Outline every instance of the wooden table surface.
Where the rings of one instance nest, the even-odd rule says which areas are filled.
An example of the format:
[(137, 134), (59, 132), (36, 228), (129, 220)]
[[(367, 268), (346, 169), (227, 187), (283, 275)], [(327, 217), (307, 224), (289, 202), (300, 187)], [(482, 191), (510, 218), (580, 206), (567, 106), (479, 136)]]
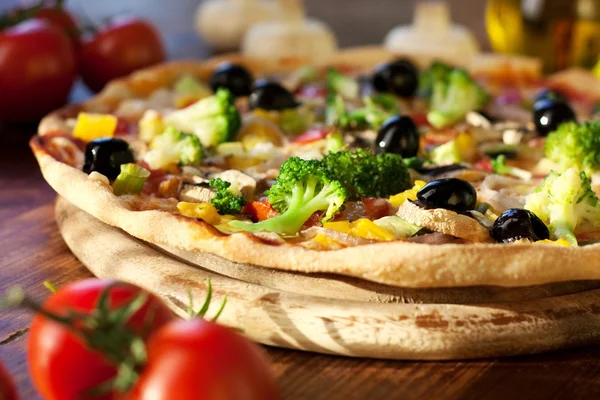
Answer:
[[(268, 348), (273, 368), (286, 399), (296, 400), (375, 399), (551, 399), (599, 398), (600, 391), (600, 346), (542, 355), (512, 358), (454, 362), (398, 362), (353, 359)], [(59, 235), (53, 215), (54, 193), (43, 180), (27, 144), (36, 127), (17, 128), (0, 128), (0, 294), (14, 284), (23, 285), (35, 298), (42, 299), (48, 294), (41, 282), (48, 280), (58, 286), (91, 275), (71, 253)], [(343, 45), (365, 44), (378, 40), (395, 22), (408, 20), (413, 6), (412, 0), (344, 0), (344, 7), (335, 7), (343, 1), (307, 0), (309, 12), (331, 22)], [(20, 311), (0, 311), (0, 358), (15, 377), (22, 399), (33, 400), (38, 398), (28, 376), (25, 349), (31, 313)], [(174, 11), (188, 15), (198, 1), (181, 0), (170, 2), (168, 9), (156, 10), (148, 14), (166, 33), (171, 55), (175, 57), (202, 57), (208, 54), (206, 48), (188, 31), (171, 30)], [(478, 37), (483, 40), (483, 1), (469, 0), (453, 0), (453, 13), (456, 19), (473, 27)], [(99, 15), (117, 4), (129, 4), (131, 10), (145, 2), (139, 0), (123, 1), (106, 0), (102, 2), (88, 2), (88, 14)], [(81, 98), (87, 93), (79, 87), (74, 98)], [(72, 0), (74, 8), (83, 4), (83, 0)], [(382, 23), (373, 24), (378, 17)]]

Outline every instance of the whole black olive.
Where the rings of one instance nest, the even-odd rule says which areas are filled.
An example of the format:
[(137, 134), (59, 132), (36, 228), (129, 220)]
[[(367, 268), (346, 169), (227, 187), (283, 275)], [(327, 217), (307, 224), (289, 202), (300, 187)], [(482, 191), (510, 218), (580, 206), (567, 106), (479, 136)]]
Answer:
[(380, 128), (375, 143), (375, 149), (377, 153), (392, 153), (399, 154), (403, 157), (408, 158), (416, 156), (418, 152), (420, 139), (417, 127), (411, 118), (407, 116), (395, 116), (386, 120)]
[(528, 210), (522, 209), (509, 209), (505, 211), (496, 219), (490, 232), (491, 236), (498, 242), (512, 242), (521, 239), (527, 239), (533, 241), (548, 239), (550, 237), (548, 228), (535, 214)]
[(454, 178), (444, 178), (430, 182), (418, 191), (417, 198), (421, 204), (429, 208), (442, 208), (458, 212), (462, 212), (474, 209), (476, 205), (477, 197), (477, 193), (475, 189), (470, 183), (460, 179)]
[(110, 179), (114, 179), (120, 174), (120, 165), (135, 162), (132, 150), (127, 142), (121, 139), (115, 138), (101, 138), (92, 140), (86, 145), (85, 152), (85, 159), (83, 171), (88, 174), (95, 171), (104, 175)]
[(551, 132), (557, 129), (559, 125), (565, 122), (577, 120), (575, 114), (571, 107), (566, 103), (550, 99), (541, 99), (534, 104), (533, 109), (533, 119), (538, 135), (546, 136)]
[(254, 80), (252, 75), (243, 65), (228, 63), (220, 63), (214, 71), (210, 79), (210, 86), (215, 93), (220, 87), (228, 90), (236, 97), (246, 96), (250, 95), (253, 81)]
[(568, 101), (564, 94), (557, 90), (544, 88), (536, 93), (533, 100), (533, 104), (541, 100), (547, 99), (552, 100), (559, 102), (568, 103)]
[(393, 62), (384, 64), (377, 68), (372, 77), (372, 84), (375, 90), (381, 92), (390, 92), (402, 97), (410, 97), (414, 95), (418, 87), (418, 71), (412, 62), (406, 59), (400, 59)]
[(294, 108), (296, 108), (299, 104), (291, 93), (279, 83), (266, 80), (260, 80), (255, 83), (252, 93), (249, 98), (249, 109), (280, 110)]

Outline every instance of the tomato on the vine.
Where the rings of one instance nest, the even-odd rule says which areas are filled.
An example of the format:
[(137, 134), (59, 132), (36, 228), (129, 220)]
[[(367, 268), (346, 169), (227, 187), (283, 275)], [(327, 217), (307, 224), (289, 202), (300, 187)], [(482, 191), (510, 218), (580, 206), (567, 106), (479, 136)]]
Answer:
[(107, 26), (101, 29), (90, 39), (83, 42), (80, 54), (80, 65), (82, 78), (88, 87), (95, 91), (101, 90), (110, 80), (125, 76), (138, 69), (158, 63), (165, 59), (165, 53), (161, 39), (154, 27), (145, 21), (131, 17), (116, 19)]
[[(118, 341), (124, 332), (122, 328), (140, 335), (145, 338), (159, 328), (175, 318), (174, 314), (156, 297), (131, 284), (98, 279), (86, 279), (63, 287), (50, 297), (43, 305), (44, 311), (60, 317), (68, 317), (70, 313), (81, 313), (87, 317), (96, 316), (98, 327), (84, 329), (85, 323), (83, 318), (75, 318), (71, 328), (66, 324), (54, 320), (43, 314), (36, 315), (31, 326), (28, 341), (28, 363), (33, 383), (45, 400), (74, 400), (117, 377), (117, 366), (104, 354), (97, 350), (91, 349), (80, 332), (98, 342), (100, 333), (106, 334), (110, 339), (103, 342), (114, 352), (127, 351)], [(145, 294), (144, 303), (129, 317), (115, 323), (119, 316), (116, 310), (121, 309)], [(109, 389), (105, 394), (94, 399), (114, 399), (117, 395)], [(105, 294), (108, 301), (104, 303), (99, 301)]]
[(18, 398), (17, 392), (14, 383), (12, 379), (5, 368), (1, 362), (0, 365), (0, 400), (17, 400)]
[(75, 20), (71, 14), (60, 5), (52, 7), (44, 7), (35, 13), (35, 17), (39, 19), (45, 20), (64, 31), (71, 40), (73, 44), (77, 47), (79, 40), (79, 29)]
[(277, 387), (264, 356), (259, 347), (231, 329), (203, 319), (193, 319), (188, 321), (180, 320), (171, 322), (153, 334), (148, 343), (148, 363), (143, 371), (137, 384), (128, 395), (127, 400), (168, 400), (172, 399), (183, 400), (280, 400)]
[(53, 110), (63, 105), (66, 101), (76, 76), (76, 60), (73, 48), (67, 36), (57, 28), (46, 21), (31, 19), (0, 32), (0, 121), (11, 122), (20, 122), (37, 120)]

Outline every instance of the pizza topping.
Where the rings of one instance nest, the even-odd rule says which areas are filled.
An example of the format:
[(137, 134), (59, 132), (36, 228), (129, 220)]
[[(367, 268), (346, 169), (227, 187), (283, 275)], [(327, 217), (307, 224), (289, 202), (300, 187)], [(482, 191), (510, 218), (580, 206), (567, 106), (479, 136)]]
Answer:
[(210, 203), (197, 203), (179, 202), (177, 204), (177, 208), (181, 215), (191, 218), (200, 219), (210, 224), (215, 225), (219, 224), (221, 220), (221, 217), (218, 212), (216, 207)]
[(498, 157), (491, 161), (491, 164), (493, 172), (500, 175), (507, 175), (515, 177), (526, 181), (530, 180), (533, 176), (531, 172), (523, 169), (512, 166), (506, 163), (506, 157), (503, 155), (499, 155)]
[(211, 175), (211, 178), (215, 178), (230, 182), (229, 191), (238, 196), (242, 195), (245, 199), (250, 200), (254, 198), (254, 196), (257, 184), (256, 180), (252, 177), (240, 171), (232, 169), (217, 173)]
[(168, 127), (163, 133), (157, 136), (151, 141), (150, 146), (151, 150), (144, 155), (144, 161), (149, 165), (151, 169), (167, 169), (171, 166), (178, 165), (197, 165), (201, 163), (204, 154), (204, 150), (197, 136), (182, 132), (172, 127)]
[(271, 204), (266, 199), (261, 201), (252, 201), (247, 203), (242, 210), (242, 214), (249, 216), (253, 222), (263, 221), (267, 219), (275, 217), (277, 213), (273, 208)]
[(576, 120), (575, 114), (572, 108), (566, 103), (550, 99), (543, 99), (535, 102), (533, 109), (533, 121), (539, 135), (546, 136), (551, 132), (555, 131), (562, 123)]
[(144, 168), (133, 163), (127, 163), (120, 166), (121, 171), (115, 180), (112, 186), (114, 194), (118, 196), (125, 194), (140, 194), (146, 181), (150, 175), (150, 172)]
[(206, 203), (211, 201), (215, 195), (215, 191), (209, 186), (208, 182), (200, 183), (194, 183), (182, 182), (180, 186), (178, 198), (182, 201), (185, 202)]
[(410, 223), (396, 215), (388, 216), (374, 220), (373, 223), (386, 231), (391, 233), (395, 239), (399, 239), (411, 237), (415, 235), (423, 229), (420, 226)]
[(165, 125), (170, 125), (182, 131), (195, 134), (200, 140), (201, 144), (205, 147), (214, 147), (221, 143), (233, 140), (241, 124), (241, 117), (235, 105), (234, 97), (225, 89), (219, 89), (215, 95), (202, 99), (188, 107), (168, 114), (164, 119)]
[(525, 208), (533, 212), (543, 221), (548, 224), (553, 235), (557, 238), (563, 238), (573, 245), (577, 245), (576, 233), (583, 231), (600, 227), (600, 207), (597, 195), (592, 191), (590, 181), (584, 172), (581, 172), (574, 168), (570, 168), (561, 174), (551, 172), (542, 184), (526, 198)]
[(572, 122), (563, 124), (556, 130), (548, 135), (545, 145), (545, 156), (556, 164), (553, 169), (563, 171), (571, 167), (583, 170), (589, 175), (600, 168), (600, 121), (591, 121), (579, 124)]
[(528, 210), (514, 208), (505, 211), (498, 217), (494, 223), (490, 232), (491, 236), (498, 242), (508, 243), (523, 239), (532, 241), (545, 240), (550, 238), (549, 230), (545, 224), (532, 212)]
[(360, 84), (354, 79), (333, 68), (328, 68), (326, 72), (325, 84), (330, 95), (335, 94), (340, 95), (343, 99), (354, 100), (358, 99), (360, 94)]
[(150, 109), (145, 111), (142, 117), (138, 123), (138, 135), (140, 139), (146, 143), (150, 142), (157, 136), (161, 134), (165, 131), (165, 128), (162, 117), (156, 110)]
[(234, 96), (238, 97), (249, 96), (254, 79), (250, 71), (240, 64), (235, 64), (226, 62), (218, 65), (214, 71), (210, 79), (210, 86), (214, 92), (221, 88), (226, 89)]
[(114, 138), (101, 138), (92, 140), (86, 145), (85, 152), (85, 158), (83, 171), (88, 174), (95, 171), (104, 175), (109, 179), (115, 179), (119, 174), (121, 165), (135, 162), (133, 153), (128, 143), (122, 139)]
[(460, 150), (455, 139), (453, 139), (432, 149), (429, 153), (429, 158), (434, 164), (441, 165), (449, 165), (461, 163), (463, 161), (461, 155)]
[(372, 77), (371, 81), (374, 89), (380, 92), (388, 92), (393, 93), (400, 97), (412, 97), (416, 92), (419, 85), (419, 78), (417, 69), (412, 62), (407, 59), (399, 59), (392, 62), (381, 65), (377, 68)]
[(396, 116), (387, 120), (379, 129), (375, 144), (376, 151), (380, 153), (391, 153), (398, 154), (405, 158), (415, 157), (419, 151), (420, 137), (417, 127), (411, 118), (407, 116)]
[(85, 113), (81, 112), (78, 116), (76, 124), (73, 131), (73, 137), (86, 141), (89, 141), (94, 139), (108, 137), (113, 137), (118, 123), (118, 119), (115, 116), (107, 114), (95, 114)]
[(534, 104), (541, 100), (552, 100), (558, 102), (568, 103), (566, 96), (561, 92), (559, 90), (547, 88), (543, 88), (536, 93), (533, 99), (533, 104)]
[(474, 187), (466, 181), (454, 178), (445, 178), (430, 182), (417, 192), (417, 198), (420, 205), (434, 209), (438, 208), (461, 212), (474, 209), (476, 205), (477, 197), (477, 193)]
[(174, 102), (175, 108), (184, 108), (203, 98), (208, 97), (212, 94), (211, 88), (192, 75), (187, 74), (180, 77), (175, 83), (173, 88), (174, 92)]
[[(523, 182), (514, 178), (495, 175), (488, 175), (478, 187), (478, 196), (480, 201), (484, 201), (490, 204), (492, 208), (500, 212), (512, 208), (523, 208), (525, 201), (525, 197), (523, 193), (528, 194), (533, 190), (535, 183), (529, 183), (523, 184)], [(522, 190), (518, 185), (523, 185)]]
[(417, 192), (425, 186), (427, 182), (419, 180), (415, 180), (414, 185), (411, 189), (408, 189), (396, 195), (391, 196), (389, 199), (390, 203), (395, 207), (399, 207), (407, 200), (417, 200)]
[(395, 239), (394, 235), (385, 229), (376, 224), (372, 221), (366, 218), (362, 218), (352, 222), (346, 221), (325, 222), (323, 225), (324, 228), (341, 232), (367, 239), (382, 241), (387, 241)]
[(299, 103), (289, 91), (277, 82), (266, 80), (260, 80), (255, 83), (253, 89), (248, 101), (248, 105), (251, 110), (257, 109), (270, 110), (275, 110), (279, 111), (298, 107)]
[(223, 215), (228, 214), (239, 214), (242, 208), (247, 203), (243, 196), (241, 196), (237, 187), (232, 187), (231, 182), (227, 182), (220, 178), (214, 178), (209, 181), (209, 186), (215, 189), (215, 195), (211, 200), (211, 204), (217, 209), (219, 214)]

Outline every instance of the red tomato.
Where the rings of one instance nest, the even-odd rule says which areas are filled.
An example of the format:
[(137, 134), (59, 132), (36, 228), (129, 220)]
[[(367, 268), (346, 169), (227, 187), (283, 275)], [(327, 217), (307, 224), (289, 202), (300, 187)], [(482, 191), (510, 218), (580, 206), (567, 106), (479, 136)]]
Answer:
[(491, 163), (491, 159), (486, 157), (477, 161), (474, 165), (475, 168), (486, 172), (493, 172), (493, 169)]
[[(83, 393), (115, 377), (117, 370), (100, 352), (89, 349), (81, 338), (73, 333), (71, 329), (42, 315), (37, 315), (33, 320), (28, 339), (28, 361), (31, 376), (34, 384), (45, 400), (63, 400), (80, 399)], [(124, 283), (111, 287), (116, 282), (109, 280), (85, 279), (63, 287), (49, 298), (43, 306), (44, 310), (63, 316), (72, 311), (88, 314), (97, 310), (97, 304), (100, 294), (110, 287), (110, 310), (124, 305), (141, 294), (143, 290), (133, 285)], [(139, 334), (149, 322), (148, 334), (175, 318), (169, 309), (153, 295), (149, 295), (145, 303), (126, 323), (128, 327)], [(95, 399), (115, 399), (113, 392)], [(154, 317), (148, 322), (149, 316)]]
[(18, 398), (16, 389), (13, 381), (4, 366), (0, 362), (0, 400), (17, 400)]
[(165, 59), (165, 52), (159, 35), (153, 27), (148, 23), (136, 18), (121, 18), (113, 22), (101, 30), (90, 40), (83, 43), (80, 55), (80, 66), (82, 78), (88, 87), (95, 91), (101, 90), (110, 80), (127, 75), (138, 69), (158, 63)]
[(422, 113), (419, 113), (411, 115), (411, 117), (416, 125), (419, 127), (424, 126), (424, 127), (428, 127), (432, 126), (428, 123), (427, 114)]
[(262, 221), (276, 216), (277, 212), (273, 209), (271, 204), (266, 199), (261, 201), (251, 201), (245, 205), (242, 211), (243, 214), (250, 216), (253, 221)]
[(304, 222), (301, 229), (307, 229), (314, 226), (321, 226), (321, 222), (323, 215), (321, 212), (314, 212), (309, 218), (309, 219)]
[(76, 76), (76, 61), (72, 46), (67, 36), (57, 28), (45, 21), (34, 19), (23, 22), (0, 33), (0, 121), (15, 122), (34, 121), (64, 104), (67, 99)]
[(36, 18), (48, 21), (48, 22), (64, 31), (71, 40), (74, 45), (77, 46), (79, 42), (79, 29), (72, 15), (62, 7), (44, 7), (35, 14)]
[(229, 328), (201, 319), (187, 320), (179, 320), (171, 322), (153, 335), (148, 344), (148, 363), (137, 384), (131, 392), (128, 400), (250, 400), (280, 400), (275, 382), (260, 348), (239, 334)]
[(378, 219), (390, 215), (391, 209), (391, 205), (386, 199), (382, 198), (376, 198), (373, 197), (369, 198), (363, 198), (362, 202), (365, 208), (365, 210), (369, 219), (373, 220)]
[(293, 143), (302, 144), (310, 143), (312, 142), (323, 139), (331, 132), (327, 129), (311, 129), (302, 134), (294, 139)]

